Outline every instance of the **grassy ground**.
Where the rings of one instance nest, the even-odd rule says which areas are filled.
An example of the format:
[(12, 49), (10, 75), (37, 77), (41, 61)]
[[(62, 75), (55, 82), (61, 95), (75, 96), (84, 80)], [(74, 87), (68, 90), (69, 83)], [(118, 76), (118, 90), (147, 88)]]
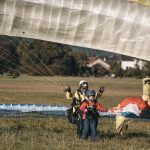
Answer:
[[(84, 141), (76, 138), (75, 126), (68, 123), (68, 121), (64, 118), (47, 118), (39, 119), (30, 117), (26, 118), (18, 117), (14, 118), (0, 117), (0, 150), (62, 150), (82, 150), (91, 149), (96, 150), (100, 149), (109, 150), (114, 150), (118, 149), (123, 150), (150, 150), (150, 123), (146, 122), (136, 122), (131, 125), (128, 132), (126, 137), (122, 138), (117, 135), (115, 129), (115, 123), (113, 120), (101, 118), (99, 119), (98, 134), (98, 141), (93, 143), (90, 139), (88, 141)], [(78, 83), (81, 78), (77, 77), (50, 77), (46, 79), (45, 77), (34, 77), (22, 76), (18, 78), (14, 79), (4, 76), (0, 76), (0, 103), (23, 103), (48, 104), (69, 105), (69, 101), (65, 99), (65, 95), (63, 91), (64, 85), (68, 84), (71, 85), (73, 91), (78, 87)], [(119, 101), (128, 96), (135, 96), (140, 97), (142, 93), (142, 85), (140, 79), (133, 79), (129, 78), (121, 79), (99, 78), (94, 78), (85, 78), (89, 83), (91, 89), (98, 89), (100, 85), (105, 85), (105, 92), (100, 100), (106, 107), (111, 108), (117, 105)]]

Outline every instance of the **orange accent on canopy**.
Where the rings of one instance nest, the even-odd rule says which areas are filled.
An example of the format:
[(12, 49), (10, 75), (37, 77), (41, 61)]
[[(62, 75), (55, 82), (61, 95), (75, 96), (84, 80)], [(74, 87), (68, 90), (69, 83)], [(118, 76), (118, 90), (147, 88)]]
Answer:
[(129, 104), (137, 104), (139, 106), (140, 110), (144, 110), (144, 109), (148, 108), (148, 106), (142, 99), (134, 97), (127, 97), (129, 98), (125, 98), (122, 102), (121, 100), (120, 107), (120, 108), (124, 107)]

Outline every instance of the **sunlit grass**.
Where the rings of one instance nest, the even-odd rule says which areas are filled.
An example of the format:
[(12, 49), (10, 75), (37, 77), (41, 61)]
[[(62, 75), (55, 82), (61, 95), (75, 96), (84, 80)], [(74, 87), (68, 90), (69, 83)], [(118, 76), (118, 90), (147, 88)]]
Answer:
[[(64, 91), (63, 91), (66, 84), (68, 84), (71, 86), (73, 93), (78, 87), (78, 82), (79, 82), (81, 78), (77, 77), (36, 77), (22, 76), (18, 78), (14, 79), (10, 77), (6, 77), (0, 76), (0, 103), (25, 103), (40, 104), (44, 103), (45, 104), (68, 104), (69, 101), (65, 99), (65, 95)], [(105, 92), (101, 98), (101, 101), (105, 103), (108, 107), (111, 107), (118, 103), (118, 101), (119, 101), (128, 96), (136, 96), (140, 97), (142, 94), (142, 83), (141, 79), (133, 79), (127, 78), (123, 79), (117, 78), (119, 79), (105, 78), (95, 78), (89, 77), (91, 78), (82, 78), (89, 82), (89, 87), (98, 91), (99, 87), (102, 85), (106, 86), (105, 87)], [(110, 103), (114, 103), (111, 106)]]

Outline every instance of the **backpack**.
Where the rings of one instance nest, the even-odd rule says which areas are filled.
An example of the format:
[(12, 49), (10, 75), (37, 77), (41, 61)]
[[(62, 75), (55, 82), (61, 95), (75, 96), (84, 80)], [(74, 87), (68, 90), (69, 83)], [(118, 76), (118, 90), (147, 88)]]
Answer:
[(68, 120), (71, 124), (76, 124), (76, 117), (74, 113), (73, 112), (73, 107), (72, 107), (66, 110), (66, 116)]

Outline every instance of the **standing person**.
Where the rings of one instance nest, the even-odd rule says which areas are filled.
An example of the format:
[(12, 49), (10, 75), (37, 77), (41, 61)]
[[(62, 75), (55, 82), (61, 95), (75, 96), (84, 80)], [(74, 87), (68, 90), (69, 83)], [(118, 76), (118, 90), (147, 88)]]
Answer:
[[(81, 80), (79, 83), (79, 87), (76, 91), (74, 95), (72, 94), (70, 86), (68, 84), (65, 88), (66, 95), (66, 99), (71, 100), (72, 100), (73, 109), (73, 113), (74, 112), (79, 109), (80, 104), (81, 106), (82, 100), (83, 102), (86, 98), (85, 92), (89, 89), (88, 82), (84, 80)], [(96, 97), (98, 98), (102, 95), (104, 91), (104, 87), (102, 86), (101, 86), (98, 92), (97, 94), (96, 92)]]
[(142, 99), (147, 102), (148, 102), (149, 106), (150, 104), (150, 78), (147, 77), (143, 79), (143, 92)]
[(87, 100), (86, 98), (82, 104), (81, 104), (80, 108), (79, 108), (82, 113), (83, 126), (83, 130), (81, 138), (86, 139), (88, 138), (90, 132), (90, 135), (95, 142), (97, 135), (97, 128), (98, 112), (96, 111), (107, 112), (107, 110), (103, 105), (98, 102), (97, 101), (96, 92), (93, 90), (87, 90), (86, 93)]
[(66, 99), (71, 100), (72, 100), (73, 112), (77, 111), (81, 103), (85, 98), (85, 93), (87, 89), (88, 91), (88, 82), (84, 80), (81, 80), (79, 83), (79, 87), (76, 91), (74, 95), (72, 94), (71, 89), (69, 85), (67, 85), (65, 89), (66, 95)]
[[(85, 94), (89, 87), (88, 82), (85, 80), (81, 80), (79, 83), (79, 87), (76, 91), (74, 95), (73, 95), (71, 91), (71, 87), (68, 85), (65, 87), (66, 97), (68, 100), (72, 100), (71, 107), (71, 108), (67, 110), (67, 117), (70, 122), (74, 124), (76, 124), (77, 128), (77, 136), (80, 137), (81, 135), (83, 125), (82, 127), (82, 121), (81, 116), (78, 110), (79, 110), (79, 108), (82, 102), (86, 99), (86, 95)], [(98, 92), (97, 94), (96, 92), (96, 97), (100, 97), (102, 95), (104, 91), (104, 87), (102, 86), (101, 86)]]

